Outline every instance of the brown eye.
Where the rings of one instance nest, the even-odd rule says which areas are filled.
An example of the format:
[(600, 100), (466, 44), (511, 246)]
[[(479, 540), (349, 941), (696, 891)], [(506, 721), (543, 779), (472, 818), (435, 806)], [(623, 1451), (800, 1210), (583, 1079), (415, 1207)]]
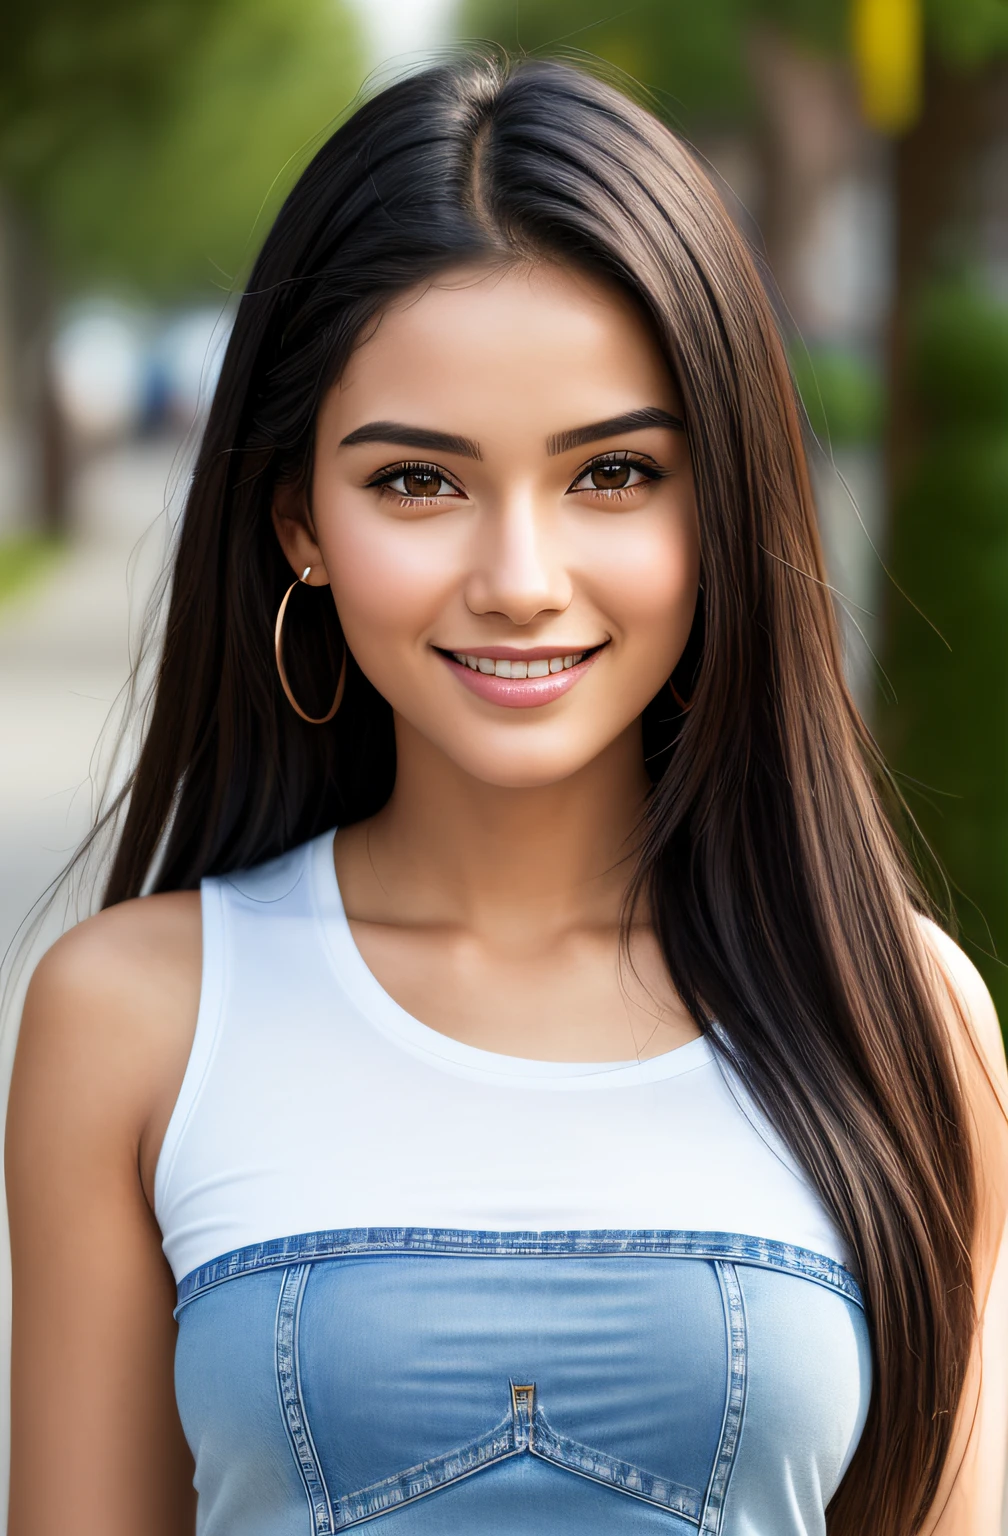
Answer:
[(625, 462), (615, 461), (595, 465), (590, 472), (591, 483), (594, 489), (603, 490), (615, 490), (625, 488), (630, 482), (630, 477), (632, 466)]
[(599, 459), (582, 470), (570, 487), (571, 492), (595, 493), (596, 497), (617, 499), (621, 492), (635, 489), (643, 483), (661, 478), (663, 473), (656, 465), (639, 462), (625, 456), (619, 456), (612, 459)]
[(390, 467), (381, 472), (369, 484), (385, 493), (390, 493), (408, 502), (445, 502), (449, 500), (465, 500), (464, 491), (433, 463), (413, 462)]
[(419, 498), (437, 496), (445, 483), (442, 476), (432, 469), (417, 468), (404, 471), (400, 476), (406, 496)]

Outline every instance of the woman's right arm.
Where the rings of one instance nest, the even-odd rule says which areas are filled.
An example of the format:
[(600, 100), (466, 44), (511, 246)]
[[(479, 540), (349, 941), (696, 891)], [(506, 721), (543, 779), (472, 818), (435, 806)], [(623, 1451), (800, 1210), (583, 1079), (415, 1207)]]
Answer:
[(171, 1536), (192, 1536), (196, 1526), (193, 1463), (178, 1420), (173, 1383), (175, 1289), (151, 1206), (156, 1151), (184, 1073), (198, 1009), (200, 962), (199, 896), (193, 892), (128, 902), (83, 923), (60, 940), (41, 962), (29, 987), (16, 1054), (7, 1120), (5, 1162), (13, 1270), (12, 1415), (9, 1536)]

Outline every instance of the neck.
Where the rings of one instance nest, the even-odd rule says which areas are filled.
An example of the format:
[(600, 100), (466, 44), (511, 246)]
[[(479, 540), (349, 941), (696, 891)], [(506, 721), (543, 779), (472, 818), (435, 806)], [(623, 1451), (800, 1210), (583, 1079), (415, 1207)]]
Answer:
[(600, 755), (564, 781), (528, 788), (503, 787), (475, 779), (397, 716), (396, 721), (397, 771), (394, 793), (370, 827), (369, 848), (375, 875), (393, 900), (398, 891), (421, 891), (432, 920), (526, 931), (534, 919), (554, 929), (576, 924), (615, 924), (634, 864), (641, 818), (649, 785), (644, 766), (639, 722), (635, 722)]

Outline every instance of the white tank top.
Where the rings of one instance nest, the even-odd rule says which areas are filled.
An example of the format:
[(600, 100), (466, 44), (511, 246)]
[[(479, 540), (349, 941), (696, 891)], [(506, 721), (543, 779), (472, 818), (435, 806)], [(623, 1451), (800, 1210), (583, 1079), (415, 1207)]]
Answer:
[(357, 949), (343, 910), (328, 833), (255, 870), (203, 881), (203, 989), (190, 1059), (158, 1160), (154, 1206), (176, 1282), (214, 1258), (289, 1234), (376, 1227), (537, 1232), (648, 1230), (748, 1234), (848, 1263), (847, 1255), (821, 1204), (780, 1142), (701, 1038), (648, 1061), (586, 1064), (527, 1060), (470, 1047), (430, 1028), (404, 1011), (378, 983)]

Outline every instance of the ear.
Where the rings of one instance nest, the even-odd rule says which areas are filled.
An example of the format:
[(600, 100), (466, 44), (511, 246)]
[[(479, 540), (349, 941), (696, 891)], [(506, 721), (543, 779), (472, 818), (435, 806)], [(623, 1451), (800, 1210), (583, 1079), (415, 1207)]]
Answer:
[(307, 584), (313, 586), (329, 585), (329, 579), (320, 548), (316, 540), (313, 524), (304, 493), (292, 486), (280, 486), (275, 489), (271, 513), (272, 521), (279, 543), (295, 575), (299, 578), (306, 567), (311, 567)]

